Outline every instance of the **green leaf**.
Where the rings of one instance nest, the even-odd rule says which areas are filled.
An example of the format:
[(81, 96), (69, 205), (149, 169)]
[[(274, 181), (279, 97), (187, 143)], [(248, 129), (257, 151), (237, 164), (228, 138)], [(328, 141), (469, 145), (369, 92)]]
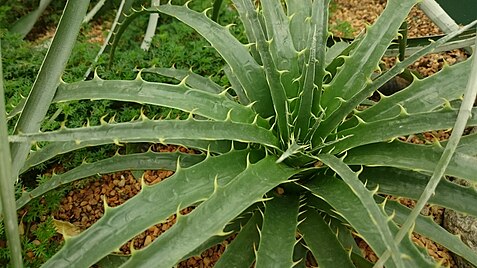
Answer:
[[(392, 240), (385, 241), (383, 236), (378, 229), (379, 225), (372, 219), (367, 210), (369, 210), (356, 195), (356, 193), (344, 182), (338, 179), (326, 176), (321, 176), (316, 178), (312, 181), (304, 185), (315, 195), (327, 202), (332, 206), (334, 211), (344, 218), (370, 246), (379, 256), (386, 250), (386, 243), (392, 242)], [(428, 259), (420, 252), (416, 248), (409, 238), (406, 238), (399, 246), (400, 251), (404, 256), (399, 255), (406, 267), (435, 267), (435, 265), (430, 263)], [(385, 226), (387, 226), (393, 235), (397, 233), (398, 227), (390, 221), (386, 221)], [(385, 267), (396, 267), (395, 263), (388, 261)], [(384, 215), (382, 211), (379, 212)]]
[(315, 1), (314, 3), (312, 15), (312, 25), (316, 25), (316, 37), (317, 41), (316, 46), (316, 62), (314, 63), (315, 67), (314, 83), (316, 86), (313, 96), (312, 112), (317, 116), (321, 113), (322, 106), (320, 107), (323, 84), (325, 75), (326, 61), (327, 42), (329, 33), (328, 30), (329, 12), (329, 8), (330, 0), (325, 0), (323, 1)]
[(51, 2), (53, 0), (40, 0), (40, 1), (37, 8), (26, 15), (17, 20), (10, 29), (11, 32), (18, 33), (21, 37), (23, 39), (30, 32), (37, 21), (48, 6)]
[(296, 234), (297, 221), (299, 208), (299, 196), (275, 196), (272, 200), (265, 203), (265, 209), (262, 229), (260, 232), (260, 243), (258, 249), (256, 260), (256, 267), (293, 267), (293, 253), (296, 240), (295, 236)]
[(13, 181), (11, 180), (12, 174), (12, 162), (10, 148), (8, 141), (8, 127), (6, 119), (5, 99), (4, 92), (2, 58), (2, 47), (0, 41), (0, 222), (5, 223), (5, 228), (2, 223), (0, 228), (4, 229), (8, 240), (8, 250), (10, 262), (12, 267), (17, 268), (23, 267), (21, 242), (18, 224), (17, 212), (15, 208), (15, 189)]
[(72, 182), (78, 180), (99, 174), (103, 174), (126, 170), (144, 170), (148, 169), (155, 170), (162, 169), (175, 171), (178, 164), (183, 167), (189, 167), (199, 162), (204, 159), (204, 155), (195, 155), (179, 153), (155, 153), (150, 151), (146, 153), (123, 155), (117, 155), (110, 158), (92, 163), (86, 163), (62, 174), (54, 175), (47, 181), (41, 184), (33, 190), (23, 192), (21, 197), (17, 200), (16, 205), (17, 209), (21, 208), (33, 199), (43, 195), (47, 192), (61, 186)]
[(278, 147), (278, 141), (271, 131), (265, 129), (251, 124), (236, 123), (228, 121), (221, 122), (215, 121), (206, 121), (190, 119), (188, 120), (146, 120), (137, 122), (133, 122), (112, 124), (105, 124), (101, 126), (87, 127), (72, 129), (64, 129), (57, 131), (47, 132), (35, 134), (22, 134), (10, 136), (10, 142), (41, 141), (73, 141), (80, 143), (83, 141), (95, 141), (104, 140), (106, 136), (112, 141), (119, 142), (127, 140), (133, 140), (137, 142), (147, 142), (152, 139), (164, 144), (170, 139), (174, 140), (183, 139), (216, 140), (233, 140), (246, 142), (257, 143), (274, 147)]
[[(344, 64), (330, 83), (324, 89), (320, 105), (326, 110), (324, 120), (325, 121), (341, 106), (344, 101), (348, 100), (357, 93), (361, 91), (369, 82), (374, 71), (378, 69), (378, 65), (387, 48), (396, 36), (401, 24), (405, 19), (410, 10), (418, 1), (416, 0), (408, 0), (404, 1), (389, 2), (381, 15), (377, 20), (374, 25), (368, 28), (364, 37), (350, 55), (345, 58)], [(314, 138), (314, 145), (318, 144), (321, 138), (328, 136), (334, 128), (328, 127), (326, 128), (319, 128)], [(344, 119), (343, 116), (338, 122)]]
[[(435, 168), (438, 160), (442, 154), (443, 148), (439, 146), (419, 145), (396, 141), (389, 143), (379, 143), (362, 146), (349, 150), (344, 160), (347, 164), (352, 165), (387, 166), (420, 171), (432, 172)], [(454, 155), (449, 165), (446, 170), (446, 175), (453, 176), (470, 180), (477, 182), (477, 174), (476, 157), (461, 153), (457, 151)]]
[[(412, 84), (404, 89), (388, 97), (382, 96), (381, 100), (374, 105), (362, 111), (357, 111), (356, 115), (364, 121), (369, 122), (398, 116), (404, 108), (408, 113), (413, 114), (424, 112), (429, 112), (438, 108), (453, 100), (460, 99), (462, 96), (469, 76), (468, 72), (471, 61), (468, 60), (461, 63), (445, 67), (436, 74), (421, 80), (415, 77)], [(342, 129), (349, 128), (359, 122), (355, 118), (352, 118), (339, 127)]]
[(247, 223), (240, 231), (236, 237), (232, 242), (226, 249), (214, 267), (219, 268), (227, 268), (231, 267), (242, 268), (250, 268), (255, 259), (255, 254), (254, 250), (258, 245), (260, 238), (258, 230), (262, 223), (262, 219), (259, 212), (255, 212), (251, 219)]
[(246, 93), (243, 87), (232, 70), (231, 70), (230, 66), (226, 65), (222, 68), (227, 77), (231, 85), (232, 90), (234, 91), (240, 103), (244, 105), (248, 105), (250, 104), (250, 100), (246, 94)]
[(290, 34), (296, 50), (301, 51), (308, 47), (308, 42), (310, 34), (310, 18), (312, 14), (312, 0), (286, 0), (287, 15), (290, 21), (289, 25), (290, 29)]
[[(450, 233), (435, 222), (429, 217), (418, 216), (414, 228), (415, 232), (422, 235), (443, 246), (456, 254), (461, 256), (475, 265), (477, 265), (477, 253), (468, 246), (457, 236)], [(409, 208), (405, 207), (394, 201), (387, 201), (385, 208), (388, 213), (393, 213), (394, 215), (393, 221), (401, 225), (402, 225), (410, 213), (411, 211)]]
[(300, 223), (299, 228), (307, 245), (310, 249), (320, 266), (321, 267), (355, 267), (351, 261), (348, 253), (337, 238), (337, 234), (333, 233), (328, 225), (319, 213), (309, 206), (304, 214), (304, 221)]
[[(104, 216), (93, 225), (81, 234), (66, 241), (62, 249), (46, 263), (44, 267), (88, 267), (118, 248), (127, 241), (151, 226), (166, 220), (172, 214), (183, 208), (190, 206), (206, 199), (214, 192), (214, 181), (221, 185), (225, 185), (247, 168), (249, 150), (235, 151), (215, 157), (209, 157), (200, 163), (188, 168), (178, 168), (173, 176), (157, 184), (150, 186), (143, 185), (141, 192), (123, 204), (114, 208), (106, 207)], [(251, 159), (255, 159), (255, 154), (250, 154)], [(100, 247), (91, 245), (102, 245)], [(189, 250), (185, 255), (193, 250)]]
[[(70, 56), (80, 29), (81, 23), (86, 13), (90, 0), (86, 1), (68, 1), (66, 5), (58, 26), (55, 35), (46, 55), (33, 86), (26, 101), (25, 106), (16, 124), (14, 132), (16, 134), (21, 133), (38, 132), (53, 98), (68, 60)], [(26, 143), (11, 144), (12, 164), (12, 181), (17, 180), (18, 174), (30, 150), (30, 144)]]
[[(397, 117), (389, 119), (385, 119), (368, 123), (361, 123), (355, 127), (340, 131), (332, 137), (336, 139), (345, 138), (337, 142), (324, 148), (325, 152), (329, 150), (334, 153), (339, 153), (358, 146), (378, 142), (391, 140), (397, 137), (412, 134), (420, 133), (433, 130), (448, 129), (453, 127), (459, 110), (449, 109), (441, 109), (443, 110), (416, 114), (402, 114)], [(477, 110), (475, 107), (472, 111), (472, 116), (468, 121), (467, 126), (477, 126)]]
[[(275, 113), (275, 120), (280, 134), (280, 138), (283, 143), (286, 143), (290, 137), (289, 123), (289, 111), (287, 97), (284, 86), (281, 82), (280, 74), (270, 52), (271, 50), (269, 41), (266, 38), (261, 25), (260, 21), (252, 3), (247, 0), (235, 0), (234, 2), (244, 21), (244, 17), (250, 20), (251, 28), (256, 41), (256, 46), (262, 60), (267, 83), (268, 83), (273, 106)], [(243, 89), (247, 89), (245, 85)]]
[[(393, 242), (393, 236), (389, 227), (383, 211), (378, 207), (373, 198), (373, 193), (366, 189), (359, 179), (357, 174), (353, 172), (350, 168), (339, 159), (334, 156), (322, 154), (323, 155), (318, 155), (318, 159), (338, 174), (353, 192), (360, 203), (356, 205), (366, 208), (365, 212), (361, 210), (362, 217), (368, 217), (374, 224), (371, 225), (375, 230), (376, 235), (379, 235), (382, 242), (383, 242), (385, 249), (390, 251), (392, 254), (392, 260), (397, 267), (405, 267), (402, 259), (401, 258), (401, 253), (397, 244)], [(307, 187), (310, 188), (311, 184), (307, 184)], [(313, 191), (316, 187), (309, 190)], [(345, 212), (337, 210), (341, 213)]]
[(176, 6), (168, 4), (160, 5), (157, 10), (168, 15), (175, 17), (193, 28), (206, 39), (207, 39), (224, 59), (230, 67), (243, 87), (251, 101), (255, 103), (253, 107), (263, 118), (267, 118), (273, 115), (273, 107), (269, 89), (265, 78), (265, 74), (262, 68), (253, 58), (248, 51), (246, 47), (242, 44), (229, 32), (227, 28), (219, 25), (208, 19), (206, 15), (191, 10), (185, 6)]
[(287, 71), (280, 74), (280, 78), (285, 90), (287, 98), (293, 98), (298, 96), (298, 87), (299, 83), (295, 81), (300, 77), (300, 68), (298, 64), (299, 53), (295, 49), (292, 38), (290, 38), (291, 34), (289, 25), (290, 23), (289, 19), (286, 15), (282, 5), (279, 1), (273, 0), (263, 0), (261, 3), (264, 25), (267, 33), (267, 37), (270, 41), (269, 50), (275, 66), (277, 70)]
[[(279, 184), (282, 183), (298, 171), (276, 163), (276, 158), (272, 156), (268, 156), (254, 164), (248, 164), (246, 169), (236, 177), (229, 184), (215, 184), (213, 194), (190, 213), (185, 216), (179, 217), (175, 225), (144, 249), (136, 251), (123, 267), (170, 267), (176, 264), (180, 258), (198, 246), (210, 237), (222, 233), (224, 227), (229, 221), (233, 219), (249, 206), (262, 199), (264, 194)], [(255, 187), (248, 187), (252, 184)]]
[(191, 70), (180, 70), (173, 67), (171, 68), (163, 68), (154, 67), (150, 68), (140, 69), (140, 73), (152, 73), (157, 74), (168, 77), (173, 78), (179, 81), (184, 81), (189, 87), (202, 90), (206, 92), (218, 94), (224, 91), (223, 87), (213, 82), (210, 78), (206, 78), (195, 73)]
[[(366, 181), (368, 189), (376, 189), (378, 186), (378, 192), (390, 195), (410, 198), (416, 200), (420, 197), (431, 176), (422, 173), (387, 167), (365, 167), (363, 171), (360, 175), (360, 179)], [(477, 190), (471, 187), (464, 187), (446, 180), (442, 180), (437, 187), (434, 195), (430, 198), (429, 203), (452, 209), (467, 214), (477, 217), (477, 208), (473, 203), (477, 198)]]
[[(28, 170), (28, 169), (55, 157), (59, 155), (83, 148), (114, 143), (110, 138), (106, 140), (84, 141), (80, 143), (72, 142), (58, 142), (50, 143), (40, 149), (31, 152), (25, 163), (24, 167), (20, 171), (21, 174)], [(179, 140), (167, 140), (167, 144), (177, 145), (192, 149), (196, 149), (213, 153), (225, 153), (231, 150), (233, 142), (224, 140), (195, 140), (181, 139)], [(136, 142), (138, 140), (131, 139), (127, 139), (122, 141), (129, 144)], [(152, 137), (149, 141), (140, 139), (144, 142), (154, 143), (158, 141)], [(239, 144), (235, 144), (236, 148), (240, 148)]]
[(401, 62), (397, 62), (391, 69), (383, 73), (371, 83), (369, 83), (361, 90), (342, 104), (341, 108), (333, 114), (329, 116), (329, 120), (324, 123), (322, 127), (322, 132), (328, 133), (333, 129), (335, 129), (358, 105), (364, 101), (377, 90), (383, 86), (395, 76), (403, 72), (404, 68), (405, 68), (428, 53), (432, 52), (439, 44), (443, 44), (472, 26), (474, 24), (469, 24), (454, 32), (441, 38), (437, 41), (413, 54), (405, 59)]
[(178, 109), (187, 112), (203, 116), (210, 119), (219, 120), (223, 120), (230, 119), (236, 122), (251, 123), (255, 121), (260, 125), (269, 128), (268, 122), (260, 117), (249, 107), (244, 106), (228, 99), (223, 95), (215, 94), (196, 89), (190, 88), (183, 84), (175, 85), (160, 83), (147, 82), (139, 78), (131, 81), (118, 80), (106, 81), (97, 78), (93, 80), (60, 85), (53, 101), (58, 102), (86, 99), (105, 99), (134, 102), (143, 104), (145, 103)]

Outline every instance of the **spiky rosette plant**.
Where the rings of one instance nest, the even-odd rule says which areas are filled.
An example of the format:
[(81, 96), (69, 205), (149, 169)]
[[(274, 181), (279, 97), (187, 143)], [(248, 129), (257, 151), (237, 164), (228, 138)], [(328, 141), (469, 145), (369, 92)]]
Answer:
[[(414, 61), (459, 33), (449, 35), (407, 58), (373, 80), (380, 61), (389, 45), (396, 39), (400, 25), (417, 0), (388, 1), (386, 9), (374, 25), (366, 29), (366, 33), (343, 50), (336, 47), (328, 48), (328, 0), (287, 0), (285, 7), (277, 0), (262, 0), (258, 9), (248, 0), (234, 0), (250, 44), (243, 45), (224, 27), (185, 6), (165, 4), (154, 10), (144, 10), (139, 12), (160, 12), (177, 18), (193, 28), (211, 43), (227, 63), (225, 70), (232, 87), (227, 89), (189, 71), (158, 68), (142, 70), (176, 78), (182, 82), (175, 84), (145, 82), (140, 75), (134, 81), (105, 81), (96, 76), (93, 80), (59, 85), (53, 100), (59, 102), (83, 99), (105, 99), (152, 104), (181, 110), (191, 114), (187, 120), (158, 120), (145, 118), (127, 123), (105, 122), (101, 125), (39, 133), (18, 133), (9, 137), (10, 143), (19, 144), (47, 140), (50, 144), (30, 154), (14, 171), (21, 172), (56, 155), (89, 146), (111, 143), (155, 142), (181, 145), (204, 152), (200, 155), (151, 152), (117, 156), (94, 163), (85, 164), (65, 173), (53, 176), (50, 181), (23, 195), (17, 202), (18, 207), (60, 185), (96, 174), (123, 170), (172, 169), (176, 173), (163, 182), (151, 186), (143, 184), (141, 192), (120, 206), (112, 208), (105, 203), (105, 215), (86, 231), (75, 237), (67, 237), (64, 247), (43, 266), (48, 267), (89, 267), (102, 259), (139, 233), (177, 213), (177, 223), (144, 249), (132, 251), (121, 267), (172, 267), (185, 258), (195, 255), (232, 235), (236, 235), (215, 267), (263, 267), (304, 267), (307, 254), (311, 253), (321, 267), (370, 267), (357, 246), (353, 236), (364, 239), (387, 267), (435, 267), (436, 263), (410, 240), (410, 229), (433, 240), (477, 265), (477, 255), (457, 237), (450, 234), (430, 219), (419, 215), (419, 207), (413, 212), (393, 201), (385, 201), (384, 194), (418, 199), (424, 193), (418, 205), (428, 202), (477, 216), (476, 206), (470, 205), (477, 200), (475, 188), (464, 188), (444, 180), (436, 187), (442, 174), (477, 182), (477, 134), (465, 136), (453, 153), (469, 115), (464, 113), (463, 119), (456, 120), (469, 77), (470, 61), (459, 63), (423, 80), (416, 79), (408, 88), (390, 96), (381, 96), (381, 100), (364, 110), (356, 110), (372, 93)], [(418, 145), (402, 142), (397, 137), (429, 131), (452, 128), (457, 124), (449, 144)], [(188, 215), (180, 215), (179, 210), (192, 206), (196, 208)], [(477, 112), (468, 101), (461, 105), (473, 114)], [(466, 125), (477, 126), (477, 117), (472, 115)], [(466, 93), (466, 100), (472, 99), (472, 94)]]

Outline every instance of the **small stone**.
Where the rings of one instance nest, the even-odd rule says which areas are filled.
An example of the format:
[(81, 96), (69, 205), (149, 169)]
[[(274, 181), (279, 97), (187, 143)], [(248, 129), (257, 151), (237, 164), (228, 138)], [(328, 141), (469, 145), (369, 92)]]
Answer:
[(144, 242), (144, 246), (148, 246), (152, 241), (153, 237), (152, 239), (152, 236), (148, 235), (148, 237), (147, 235)]

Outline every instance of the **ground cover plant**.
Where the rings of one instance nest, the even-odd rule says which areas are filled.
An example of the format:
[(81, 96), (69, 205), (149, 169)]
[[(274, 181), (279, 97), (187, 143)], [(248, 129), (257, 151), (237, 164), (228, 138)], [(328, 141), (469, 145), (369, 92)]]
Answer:
[[(89, 267), (115, 250), (137, 234), (177, 212), (177, 224), (142, 250), (134, 250), (120, 267), (171, 267), (188, 256), (194, 255), (235, 233), (235, 238), (216, 265), (222, 267), (257, 265), (302, 266), (309, 250), (321, 267), (369, 267), (373, 265), (363, 258), (353, 239), (353, 233), (365, 240), (381, 259), (375, 266), (398, 267), (436, 267), (434, 262), (410, 241), (408, 234), (411, 229), (439, 243), (477, 265), (477, 255), (459, 239), (418, 213), (427, 201), (472, 215), (477, 215), (472, 203), (476, 197), (475, 189), (463, 187), (441, 179), (444, 175), (475, 181), (476, 134), (461, 137), (465, 126), (477, 125), (473, 109), (476, 68), (471, 59), (448, 68), (429, 78), (415, 81), (402, 91), (381, 99), (364, 110), (356, 110), (373, 92), (415, 60), (459, 33), (443, 38), (371, 80), (386, 49), (396, 38), (402, 22), (416, 1), (390, 1), (380, 19), (346, 49), (328, 48), (328, 1), (286, 1), (283, 7), (279, 1), (262, 0), (258, 8), (249, 0), (234, 0), (234, 4), (242, 20), (249, 44), (242, 44), (224, 27), (184, 5), (164, 4), (153, 10), (140, 10), (141, 13), (159, 12), (175, 17), (193, 28), (208, 40), (226, 62), (225, 72), (232, 88), (225, 88), (195, 73), (171, 68), (146, 68), (133, 80), (103, 80), (96, 75), (92, 80), (57, 84), (66, 62), (64, 58), (49, 53), (30, 94), (25, 106), (12, 136), (1, 133), (4, 143), (9, 140), (12, 150), (12, 162), (2, 161), (5, 166), (11, 165), (12, 174), (5, 174), (2, 179), (12, 185), (20, 171), (63, 153), (100, 144), (155, 142), (181, 145), (202, 152), (192, 161), (181, 161), (190, 157), (179, 153), (135, 153), (86, 164), (52, 177), (15, 201), (17, 209), (58, 186), (97, 174), (123, 170), (159, 169), (175, 164), (175, 175), (160, 183), (150, 186), (144, 184), (140, 193), (120, 206), (112, 208), (106, 205), (104, 217), (80, 235), (65, 238), (66, 242), (60, 251), (45, 263), (45, 267)], [(37, 132), (51, 102), (77, 101), (99, 99), (150, 104), (184, 111), (189, 115), (187, 119), (141, 117), (131, 122), (102, 121), (100, 125)], [(62, 29), (73, 35), (78, 31), (81, 14), (71, 15), (71, 10), (86, 12), (87, 3), (69, 1), (50, 51), (61, 41), (70, 40), (69, 45), (62, 46), (62, 54), (72, 49), (74, 36), (62, 36)], [(450, 139), (446, 144), (424, 145), (409, 144), (396, 140), (398, 136), (454, 128)], [(379, 193), (420, 199), (413, 212), (392, 201), (386, 201)], [(180, 79), (180, 83), (148, 82), (141, 77), (147, 73), (156, 73)], [(10, 210), (3, 210), (5, 219), (17, 218), (11, 210), (14, 200), (2, 186), (2, 204)], [(47, 76), (55, 78), (41, 87), (46, 94), (35, 97), (44, 71), (51, 68)], [(49, 142), (40, 149), (29, 153), (31, 142)], [(191, 206), (196, 208), (190, 213), (182, 216), (178, 211)], [(49, 67), (49, 60), (61, 63)]]

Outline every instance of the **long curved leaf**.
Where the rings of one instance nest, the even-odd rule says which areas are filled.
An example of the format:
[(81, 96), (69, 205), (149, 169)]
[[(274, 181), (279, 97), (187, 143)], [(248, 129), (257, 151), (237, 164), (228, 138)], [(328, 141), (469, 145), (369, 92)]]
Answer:
[[(355, 127), (341, 131), (334, 135), (335, 138), (345, 138), (324, 148), (326, 152), (327, 149), (335, 153), (339, 153), (358, 146), (378, 142), (391, 140), (399, 136), (403, 136), (413, 134), (434, 130), (447, 129), (452, 128), (457, 117), (458, 111), (453, 109), (443, 109), (440, 111), (434, 111), (425, 113), (413, 114), (402, 114), (397, 117), (368, 123), (362, 122)], [(477, 107), (471, 110), (472, 116), (468, 121), (467, 126), (477, 126)]]
[[(105, 140), (85, 141), (80, 143), (72, 142), (53, 142), (35, 151), (31, 152), (20, 172), (23, 173), (32, 167), (49, 160), (61, 154), (84, 148), (115, 143), (110, 138)], [(232, 146), (232, 142), (227, 140), (196, 140), (182, 139), (178, 140), (168, 139), (167, 144), (177, 145), (192, 149), (196, 149), (213, 153), (225, 153), (231, 150)], [(138, 140), (130, 139), (123, 140), (123, 142), (131, 144), (138, 141), (153, 143), (158, 141), (152, 137), (151, 139), (146, 141), (142, 139)], [(237, 143), (234, 147), (241, 148)]]
[[(384, 166), (429, 172), (433, 171), (439, 158), (442, 154), (443, 148), (435, 145), (431, 146), (419, 145), (396, 141), (389, 143), (379, 143), (362, 146), (349, 150), (345, 159), (345, 163), (352, 165)], [(446, 175), (453, 176), (470, 180), (477, 181), (477, 166), (476, 164), (477, 158), (460, 152), (456, 152), (453, 157), (446, 171)]]
[(268, 123), (257, 115), (250, 107), (246, 107), (226, 98), (225, 96), (190, 88), (183, 84), (175, 85), (160, 83), (147, 82), (139, 78), (135, 80), (128, 81), (120, 80), (114, 80), (108, 81), (97, 78), (93, 80), (60, 85), (53, 101), (58, 102), (86, 99), (104, 99), (126, 101), (140, 103), (145, 103), (177, 109), (203, 116), (210, 119), (219, 120), (224, 120), (228, 118), (236, 122), (250, 123), (256, 120), (262, 126), (267, 127)]
[(193, 28), (206, 39), (207, 39), (229, 65), (243, 87), (251, 101), (255, 103), (253, 107), (263, 118), (267, 118), (273, 115), (273, 109), (271, 95), (265, 78), (265, 74), (262, 67), (258, 64), (250, 54), (245, 46), (238, 41), (228, 30), (227, 28), (213, 22), (206, 15), (191, 10), (185, 6), (177, 6), (168, 4), (164, 4), (156, 9), (160, 12), (175, 17)]
[[(350, 168), (339, 159), (331, 155), (318, 155), (318, 159), (338, 174), (353, 192), (355, 196), (360, 202), (356, 205), (366, 208), (363, 212), (367, 215), (362, 217), (369, 218), (373, 224), (369, 227), (375, 229), (375, 233), (379, 236), (385, 249), (390, 251), (392, 259), (396, 267), (404, 267), (404, 265), (399, 248), (397, 243), (393, 242), (393, 236), (390, 230), (383, 212), (374, 201), (373, 197), (373, 193), (366, 189), (359, 179), (357, 174), (353, 172)], [(310, 187), (308, 183), (306, 187)], [(344, 213), (343, 211), (339, 211), (340, 213)]]
[(236, 123), (228, 121), (206, 121), (190, 119), (188, 120), (147, 120), (136, 122), (109, 124), (105, 124), (101, 126), (87, 127), (72, 129), (64, 129), (57, 131), (48, 132), (33, 134), (21, 134), (8, 137), (11, 142), (42, 141), (74, 141), (77, 143), (84, 141), (100, 141), (105, 140), (107, 136), (111, 141), (120, 142), (127, 140), (134, 140), (138, 142), (147, 142), (152, 139), (162, 143), (166, 143), (168, 139), (176, 140), (181, 139), (220, 140), (231, 140), (257, 143), (273, 147), (278, 147), (278, 141), (271, 131), (265, 129), (251, 124)]
[[(325, 176), (319, 177), (310, 182), (305, 185), (313, 194), (324, 200), (332, 206), (334, 211), (346, 219), (346, 220), (370, 246), (379, 256), (386, 250), (385, 242), (382, 237), (377, 229), (378, 223), (374, 222), (366, 211), (367, 209), (355, 194), (343, 181), (335, 178)], [(409, 239), (405, 239), (399, 246), (400, 250), (406, 257), (402, 260), (407, 267), (434, 267), (436, 266), (428, 261)], [(386, 221), (386, 224), (393, 234), (397, 233), (398, 227), (390, 221)], [(397, 267), (394, 263), (387, 261), (385, 267)]]
[[(405, 1), (391, 1), (387, 4), (385, 9), (374, 25), (368, 28), (365, 36), (361, 43), (355, 48), (348, 58), (346, 58), (341, 70), (336, 75), (331, 83), (326, 87), (322, 97), (322, 105), (326, 110), (327, 117), (336, 110), (340, 105), (340, 99), (348, 99), (362, 89), (366, 84), (372, 73), (376, 70), (381, 59), (389, 45), (395, 37), (402, 23), (411, 9), (418, 1), (414, 0), (407, 0)], [(329, 133), (321, 133), (326, 135)]]
[[(365, 167), (360, 175), (360, 179), (366, 182), (367, 188), (372, 189), (378, 188), (379, 193), (402, 197), (405, 197), (417, 200), (428, 183), (430, 176), (422, 173), (406, 170), (402, 170), (397, 168), (383, 167)], [(477, 208), (472, 202), (477, 199), (477, 190), (471, 187), (466, 187), (450, 182), (446, 180), (442, 180), (436, 189), (435, 194), (429, 201), (429, 203), (438, 205), (443, 207), (448, 208), (477, 217)]]
[(194, 155), (179, 153), (160, 153), (148, 152), (146, 153), (123, 155), (117, 155), (110, 158), (92, 163), (87, 163), (73, 169), (62, 174), (54, 175), (46, 182), (41, 184), (36, 188), (30, 191), (23, 192), (21, 197), (17, 200), (16, 205), (17, 209), (21, 208), (33, 199), (38, 197), (53, 189), (80, 179), (96, 175), (97, 174), (103, 174), (126, 170), (155, 170), (162, 169), (175, 171), (178, 164), (183, 167), (189, 167), (199, 162), (204, 159), (204, 155)]
[(311, 208), (307, 208), (307, 210), (304, 214), (305, 218), (303, 222), (300, 223), (299, 228), (303, 235), (304, 239), (320, 266), (325, 268), (328, 267), (350, 267), (354, 268), (355, 267), (351, 261), (350, 257), (337, 238), (337, 234), (333, 233), (329, 226), (318, 212)]
[[(221, 184), (215, 185), (213, 194), (186, 216), (179, 217), (175, 225), (153, 242), (147, 247), (134, 253), (128, 261), (122, 267), (150, 267), (152, 266), (168, 268), (176, 264), (180, 258), (198, 246), (210, 237), (214, 235), (222, 233), (224, 227), (229, 221), (233, 219), (249, 206), (263, 198), (263, 195), (274, 187), (284, 182), (298, 171), (289, 168), (284, 165), (276, 163), (276, 157), (272, 156), (268, 156), (254, 164), (248, 164), (246, 169), (227, 184)], [(248, 186), (253, 183), (253, 187)]]
[(356, 114), (365, 121), (375, 121), (378, 117), (379, 119), (396, 117), (401, 111), (400, 104), (408, 113), (412, 114), (431, 111), (442, 106), (447, 101), (451, 101), (462, 97), (469, 75), (468, 71), (470, 67), (471, 61), (467, 60), (463, 62), (452, 66), (447, 66), (437, 74), (421, 80), (415, 77), (412, 84), (403, 90), (396, 93), (389, 97), (384, 97), (376, 104), (361, 112)]
[(182, 70), (174, 68), (175, 67), (169, 68), (163, 68), (154, 67), (150, 68), (140, 69), (140, 73), (152, 73), (157, 74), (176, 79), (176, 80), (180, 81), (184, 80), (187, 85), (193, 88), (200, 89), (207, 92), (212, 93), (218, 94), (223, 92), (224, 90), (221, 86), (212, 81), (210, 78), (206, 78), (199, 75), (195, 73), (190, 70)]
[(373, 93), (394, 77), (402, 72), (408, 66), (423, 56), (437, 48), (439, 45), (443, 44), (459, 34), (472, 27), (476, 22), (475, 22), (461, 28), (461, 29), (443, 37), (437, 41), (417, 52), (400, 62), (398, 62), (389, 70), (383, 73), (376, 79), (372, 83), (368, 83), (365, 87), (341, 105), (340, 109), (331, 115), (330, 115), (328, 120), (322, 126), (324, 133), (329, 133), (331, 129), (336, 128), (358, 105), (364, 101)]
[(189, 168), (178, 168), (175, 174), (163, 182), (150, 186), (143, 186), (141, 192), (120, 206), (112, 208), (106, 206), (104, 216), (88, 229), (79, 235), (68, 239), (62, 249), (47, 262), (43, 267), (89, 267), (136, 235), (153, 225), (165, 220), (176, 211), (208, 198), (214, 191), (214, 182), (217, 178), (220, 185), (228, 183), (247, 167), (247, 160), (248, 150), (236, 151), (215, 157), (209, 157), (202, 162)]
[(299, 201), (299, 196), (275, 196), (273, 199), (265, 203), (265, 207), (263, 225), (260, 234), (260, 243), (258, 249), (256, 260), (256, 267), (293, 267), (293, 253), (296, 240), (296, 228), (298, 223)]

